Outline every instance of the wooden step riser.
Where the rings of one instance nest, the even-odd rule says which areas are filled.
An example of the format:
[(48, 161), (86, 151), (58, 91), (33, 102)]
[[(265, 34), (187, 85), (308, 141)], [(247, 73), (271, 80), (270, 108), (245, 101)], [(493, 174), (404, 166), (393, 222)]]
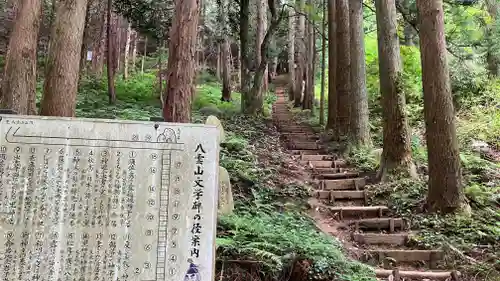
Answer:
[(405, 229), (405, 224), (403, 220), (399, 218), (394, 219), (384, 218), (379, 218), (375, 219), (371, 218), (368, 220), (360, 220), (348, 221), (346, 224), (352, 227), (357, 231), (363, 230), (364, 231), (383, 231), (381, 230), (387, 231), (391, 233)]
[(300, 160), (303, 161), (331, 161), (335, 159), (336, 157), (337, 156), (329, 155), (302, 155)]
[(318, 144), (314, 143), (310, 143), (304, 142), (305, 143), (292, 142), (294, 143), (289, 143), (288, 146), (289, 149), (298, 150), (320, 150), (321, 148)]
[(401, 263), (410, 264), (415, 263), (419, 263), (423, 262), (427, 264), (431, 269), (436, 268), (438, 263), (443, 260), (445, 254), (441, 251), (429, 250), (362, 250), (362, 260), (368, 263), (375, 264), (380, 264), (387, 263), (388, 259), (396, 261), (396, 265)]
[(392, 275), (394, 277), (393, 281), (402, 281), (401, 279), (399, 280), (396, 279), (397, 277), (414, 280), (424, 280), (426, 279), (434, 281), (446, 281), (444, 280), (453, 281), (458, 281), (461, 274), (457, 271), (449, 272), (423, 271), (400, 271), (381, 269), (375, 269), (375, 273), (377, 278), (388, 278)]
[(322, 180), (320, 184), (322, 190), (360, 190), (364, 188), (366, 184), (366, 180), (363, 178), (355, 178), (353, 179), (346, 179), (326, 180)]
[(313, 175), (313, 179), (326, 180), (347, 179), (351, 179), (359, 177), (359, 173), (350, 172), (348, 173), (343, 173), (325, 174), (319, 174)]
[(330, 200), (328, 201), (333, 202), (337, 200), (361, 200), (366, 201), (366, 199), (365, 192), (361, 191), (326, 191), (322, 190), (320, 191), (316, 191), (315, 193), (315, 197), (319, 199), (326, 200)]
[(371, 233), (353, 233), (351, 236), (352, 240), (356, 242), (361, 244), (372, 245), (389, 245), (402, 246), (406, 244), (408, 240), (408, 234), (393, 234)]

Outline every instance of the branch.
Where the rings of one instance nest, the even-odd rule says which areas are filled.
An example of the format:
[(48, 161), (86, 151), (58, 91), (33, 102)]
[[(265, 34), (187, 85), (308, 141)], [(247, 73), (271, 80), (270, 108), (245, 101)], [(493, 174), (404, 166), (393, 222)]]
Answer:
[(315, 22), (310, 20), (308, 17), (309, 15), (300, 11), (299, 11), (293, 6), (289, 4), (283, 4), (283, 8), (284, 7), (286, 6), (291, 8), (294, 9), (296, 15), (301, 15), (305, 17), (306, 21), (313, 25), (313, 29), (319, 34), (320, 34), (323, 39), (323, 40), (328, 41), (328, 39), (322, 31), (316, 26)]

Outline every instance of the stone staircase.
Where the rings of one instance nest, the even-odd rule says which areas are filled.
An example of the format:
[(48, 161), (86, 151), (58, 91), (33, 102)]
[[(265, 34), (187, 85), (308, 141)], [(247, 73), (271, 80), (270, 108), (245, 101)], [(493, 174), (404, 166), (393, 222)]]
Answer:
[(334, 155), (328, 154), (321, 144), (318, 137), (309, 126), (300, 124), (294, 121), (292, 114), (287, 106), (288, 101), (282, 88), (276, 88), (278, 98), (273, 107), (273, 118), (276, 125), (281, 134), (289, 152), (297, 158), (300, 164), (305, 166), (310, 172), (310, 176), (316, 184), (315, 189), (309, 201), (314, 216), (317, 222), (323, 220), (322, 225), (327, 217), (328, 230), (322, 229), (327, 232), (333, 228), (335, 235), (344, 234), (348, 251), (359, 260), (375, 267), (376, 276), (382, 280), (438, 280), (459, 281), (460, 273), (456, 271), (440, 271), (436, 269), (444, 258), (444, 252), (440, 250), (425, 250), (410, 248), (409, 243), (410, 233), (407, 226), (402, 218), (391, 217), (388, 206), (366, 206), (366, 194), (364, 190), (367, 181), (354, 169), (347, 167), (346, 162)]

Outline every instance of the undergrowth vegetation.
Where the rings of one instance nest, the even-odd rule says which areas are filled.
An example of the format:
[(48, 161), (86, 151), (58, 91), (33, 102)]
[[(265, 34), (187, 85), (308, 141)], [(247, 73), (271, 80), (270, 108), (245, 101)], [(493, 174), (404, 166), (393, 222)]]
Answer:
[[(347, 258), (344, 254), (340, 243), (328, 235), (319, 232), (311, 219), (304, 214), (302, 200), (308, 197), (308, 187), (296, 182), (286, 182), (281, 173), (285, 154), (280, 152), (278, 136), (266, 124), (275, 96), (270, 93), (265, 96), (265, 115), (260, 117), (250, 117), (239, 114), (240, 93), (233, 93), (231, 102), (220, 102), (221, 86), (211, 75), (204, 73), (199, 76), (196, 96), (193, 102), (193, 121), (199, 123), (204, 121), (207, 115), (219, 115), (226, 132), (226, 140), (221, 146), (220, 165), (226, 168), (230, 174), (235, 202), (235, 210), (233, 214), (219, 217), (217, 232), (217, 259), (218, 277), (223, 276), (223, 280), (234, 280), (238, 277), (247, 280), (281, 280), (303, 274), (310, 280), (329, 280), (362, 281), (375, 280), (371, 269)], [(161, 106), (157, 89), (155, 72), (132, 76), (128, 80), (116, 79), (117, 104), (113, 105), (108, 104), (106, 80), (101, 80), (89, 77), (81, 79), (80, 83), (77, 108), (77, 117), (144, 120), (161, 115)]]

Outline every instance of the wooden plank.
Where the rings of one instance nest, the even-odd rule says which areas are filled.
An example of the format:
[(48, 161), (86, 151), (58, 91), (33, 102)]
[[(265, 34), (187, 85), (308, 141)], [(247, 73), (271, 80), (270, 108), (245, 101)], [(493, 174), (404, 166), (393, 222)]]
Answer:
[(388, 212), (388, 208), (384, 206), (346, 206), (342, 207), (328, 207), (329, 211), (339, 217), (340, 220), (352, 220), (361, 219), (380, 218), (384, 213)]
[(317, 143), (313, 142), (306, 142), (290, 141), (288, 147), (289, 145), (289, 148), (297, 150), (315, 150), (320, 149), (320, 147)]
[[(442, 281), (440, 280), (445, 280), (451, 277), (452, 272), (446, 271), (448, 272), (442, 271), (401, 271), (400, 269), (399, 273), (401, 277), (412, 279), (424, 279), (437, 280)], [(376, 277), (381, 278), (387, 278), (392, 274), (392, 270), (380, 269), (375, 269)], [(459, 271), (457, 273), (460, 275)]]
[(352, 220), (348, 222), (349, 225), (356, 226), (358, 229), (363, 230), (376, 230), (389, 229), (389, 231), (392, 223), (394, 230), (399, 229), (403, 229), (404, 227), (404, 223), (403, 219), (399, 218), (365, 218), (367, 219), (362, 219)]
[(380, 261), (387, 257), (391, 258), (399, 262), (408, 262), (427, 261), (431, 261), (431, 257), (434, 259), (444, 259), (444, 252), (440, 250), (400, 250), (378, 249), (373, 250), (364, 250), (365, 253), (376, 258)]
[(394, 234), (372, 233), (356, 233), (352, 235), (352, 239), (356, 242), (363, 244), (367, 244), (380, 245), (380, 244), (387, 245), (406, 245), (408, 238), (408, 233)]
[(366, 184), (366, 180), (363, 178), (355, 178), (351, 179), (347, 179), (325, 180), (321, 181), (324, 182), (322, 183), (323, 189), (330, 190), (353, 190), (362, 189)]
[(365, 192), (363, 191), (331, 191), (330, 193), (330, 197), (332, 200), (345, 199), (364, 199), (365, 197)]
[(329, 179), (349, 179), (359, 177), (359, 173), (355, 172), (346, 172), (342, 173), (332, 173), (318, 174), (314, 175), (315, 178), (320, 179), (328, 180)]
[(333, 160), (334, 156), (330, 155), (326, 155), (322, 154), (323, 155), (302, 155), (300, 160), (303, 161), (320, 161), (329, 160)]
[(309, 161), (310, 165), (315, 168), (326, 168), (333, 167), (333, 161), (329, 160), (321, 160), (317, 161)]

